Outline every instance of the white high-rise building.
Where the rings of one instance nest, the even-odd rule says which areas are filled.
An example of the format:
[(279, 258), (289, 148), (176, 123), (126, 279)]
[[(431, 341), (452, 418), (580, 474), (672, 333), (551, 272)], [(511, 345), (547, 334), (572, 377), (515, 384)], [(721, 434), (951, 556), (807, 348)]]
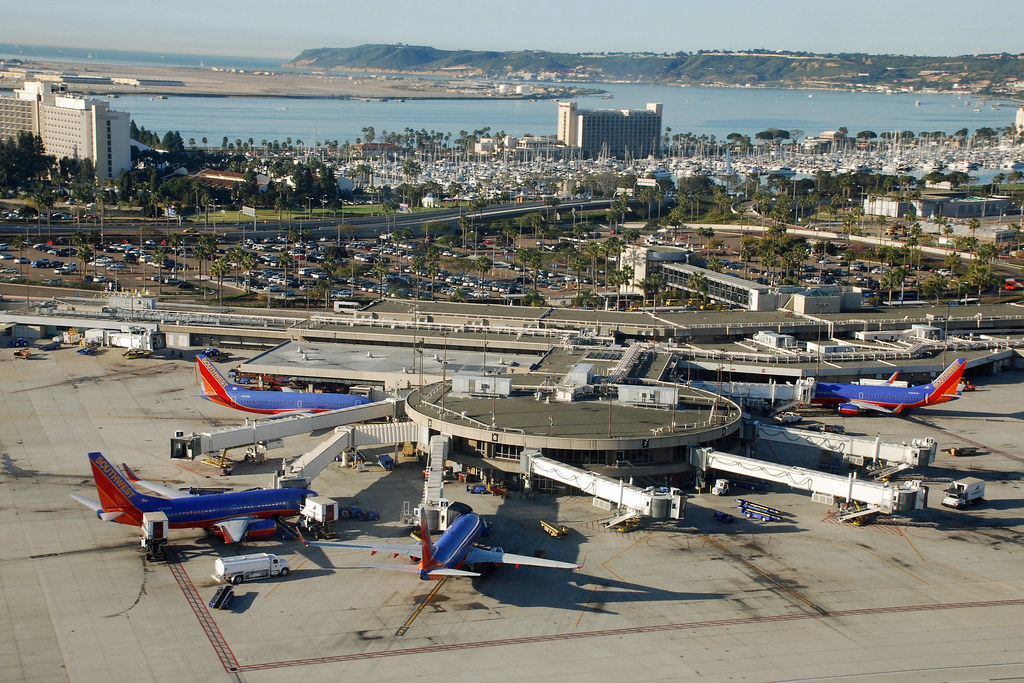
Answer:
[(557, 138), (567, 146), (580, 148), (585, 155), (600, 156), (643, 158), (658, 153), (661, 145), (662, 104), (649, 102), (644, 110), (579, 110), (574, 102), (558, 102)]
[(0, 138), (14, 137), (23, 130), (41, 137), (46, 153), (61, 158), (66, 157), (92, 160), (98, 181), (112, 180), (131, 166), (130, 140), (129, 136), (130, 114), (126, 112), (112, 111), (106, 102), (71, 95), (64, 92), (57, 85), (35, 81), (26, 81), (21, 89), (15, 89), (13, 97), (0, 97)]
[(1019, 107), (1016, 112), (1015, 123), (1016, 130), (1019, 135), (1024, 133), (1024, 107)]

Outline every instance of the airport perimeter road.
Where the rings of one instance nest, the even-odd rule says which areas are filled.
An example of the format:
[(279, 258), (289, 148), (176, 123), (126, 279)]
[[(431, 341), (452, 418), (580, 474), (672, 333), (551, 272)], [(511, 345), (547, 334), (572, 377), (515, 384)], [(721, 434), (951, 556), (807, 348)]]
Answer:
[[(862, 528), (836, 524), (832, 510), (784, 488), (756, 495), (757, 501), (784, 511), (784, 521), (764, 525), (741, 518), (728, 525), (715, 521), (713, 511), (736, 511), (733, 497), (692, 496), (683, 521), (620, 533), (603, 529), (590, 498), (540, 495), (534, 501), (469, 494), (455, 483), (445, 489), (450, 498), (466, 502), (495, 522), (490, 542), (513, 552), (587, 561), (580, 572), (504, 567), (477, 580), (421, 581), (414, 575), (367, 568), (364, 563), (405, 562), (364, 552), (305, 548), (293, 540), (254, 541), (242, 552), (272, 552), (288, 558), (294, 570), (288, 577), (243, 584), (230, 611), (211, 610), (213, 558), (240, 551), (188, 530), (171, 531), (178, 563), (145, 563), (135, 529), (100, 521), (66, 494), (95, 495), (85, 453), (96, 450), (150, 478), (172, 485), (265, 486), (280, 457), (303, 453), (319, 441), (314, 436), (290, 438), (266, 465), (240, 464), (228, 478), (209, 465), (167, 459), (171, 432), (243, 423), (244, 415), (198, 399), (193, 370), (188, 361), (158, 358), (128, 362), (113, 350), (91, 358), (64, 348), (25, 362), (3, 348), (0, 352), (0, 572), (0, 680), (405, 681), (429, 676), (468, 680), (660, 681), (689, 679), (763, 681), (793, 680), (916, 681), (1013, 678), (1024, 674), (1024, 563), (1018, 372), (1000, 375), (960, 401), (904, 419), (860, 418), (845, 421), (849, 430), (895, 438), (934, 437), (941, 447), (976, 442), (981, 453), (967, 460), (944, 456), (927, 472), (934, 490), (928, 510)], [(329, 467), (313, 486), (321, 494), (381, 511), (380, 521), (340, 525), (340, 537), (412, 541), (397, 521), (403, 502), (420, 500), (421, 464), (403, 457), (395, 472)], [(937, 507), (939, 480), (966, 475), (985, 477), (988, 501), (962, 513)], [(541, 532), (540, 519), (567, 525), (571, 535), (557, 540)]]

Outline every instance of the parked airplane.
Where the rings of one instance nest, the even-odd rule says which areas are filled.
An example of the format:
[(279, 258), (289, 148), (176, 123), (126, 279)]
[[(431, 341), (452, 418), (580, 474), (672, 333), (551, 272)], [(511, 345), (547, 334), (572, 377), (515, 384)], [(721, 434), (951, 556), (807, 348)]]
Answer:
[(462, 569), (463, 565), (470, 566), (485, 563), (497, 563), (538, 566), (568, 569), (579, 569), (583, 565), (529, 556), (510, 554), (500, 549), (486, 550), (474, 546), (475, 541), (484, 533), (485, 525), (481, 517), (474, 513), (467, 513), (458, 517), (436, 542), (432, 542), (427, 525), (426, 510), (420, 509), (421, 528), (419, 545), (382, 542), (347, 542), (303, 541), (304, 545), (334, 548), (359, 548), (371, 550), (371, 554), (378, 552), (390, 552), (395, 558), (402, 553), (418, 561), (418, 565), (378, 564), (364, 565), (377, 568), (417, 573), (423, 581), (444, 576), (480, 576), (479, 572)]
[[(206, 495), (194, 495), (154, 483), (140, 480), (124, 465), (129, 481), (98, 452), (88, 454), (99, 497), (99, 501), (71, 493), (72, 498), (93, 510), (101, 520), (136, 526), (142, 526), (144, 513), (160, 511), (166, 514), (170, 528), (197, 528), (210, 529), (222, 535), (226, 542), (237, 542), (243, 539), (272, 535), (276, 529), (276, 517), (297, 515), (306, 496), (315, 496), (316, 492), (306, 489), (262, 489)], [(139, 492), (133, 483), (161, 494), (167, 497), (150, 496)]]
[(356, 406), (371, 402), (369, 398), (348, 394), (319, 393), (284, 391), (255, 390), (228, 382), (209, 358), (202, 354), (197, 354), (196, 359), (198, 371), (200, 375), (204, 398), (213, 402), (240, 410), (263, 414), (276, 414), (294, 412), (320, 412)]
[(907, 409), (938, 404), (954, 400), (960, 397), (959, 385), (965, 368), (966, 359), (961, 358), (956, 360), (929, 384), (905, 387), (893, 386), (894, 375), (885, 385), (863, 385), (820, 382), (815, 385), (815, 395), (811, 403), (830, 405), (838, 405), (839, 412), (846, 415), (854, 415), (864, 411), (872, 411), (890, 414), (897, 414)]

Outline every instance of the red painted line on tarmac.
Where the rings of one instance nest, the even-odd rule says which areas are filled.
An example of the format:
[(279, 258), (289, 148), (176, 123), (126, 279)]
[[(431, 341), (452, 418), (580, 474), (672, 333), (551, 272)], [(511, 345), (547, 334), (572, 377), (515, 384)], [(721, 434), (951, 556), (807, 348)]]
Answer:
[(168, 548), (167, 553), (168, 560), (167, 565), (183, 592), (186, 599), (211, 643), (216, 654), (227, 672), (236, 672), (240, 669), (237, 660), (226, 640), (217, 626), (204, 601), (191, 581), (178, 556), (172, 549)]
[(494, 647), (563, 641), (591, 638), (614, 637), (655, 632), (691, 630), (748, 624), (783, 622), (800, 620), (866, 616), (900, 613), (975, 608), (983, 608), (1024, 605), (1024, 599), (1008, 599), (1003, 600), (917, 605), (909, 605), (830, 611), (827, 616), (808, 612), (755, 617), (750, 617), (655, 625), (570, 633), (555, 634), (430, 646), (271, 662), (238, 666), (235, 670), (240, 673), (273, 669), (414, 655), (461, 651)]

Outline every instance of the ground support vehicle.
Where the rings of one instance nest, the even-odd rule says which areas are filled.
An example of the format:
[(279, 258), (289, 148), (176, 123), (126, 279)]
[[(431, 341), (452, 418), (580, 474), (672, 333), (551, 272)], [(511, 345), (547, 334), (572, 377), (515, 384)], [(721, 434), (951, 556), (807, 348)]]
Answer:
[(289, 573), (290, 566), (287, 560), (279, 558), (274, 554), (264, 553), (253, 554), (218, 558), (215, 562), (215, 572), (211, 577), (217, 581), (225, 581), (236, 585), (247, 581), (265, 578), (279, 575), (283, 577)]

